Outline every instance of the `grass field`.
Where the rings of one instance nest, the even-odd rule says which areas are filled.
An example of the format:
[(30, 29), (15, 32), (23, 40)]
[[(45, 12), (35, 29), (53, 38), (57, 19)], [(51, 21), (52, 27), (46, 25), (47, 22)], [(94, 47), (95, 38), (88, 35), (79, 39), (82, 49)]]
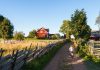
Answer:
[(23, 40), (25, 41), (15, 41), (14, 39), (13, 43), (4, 43), (0, 42), (0, 49), (1, 47), (4, 51), (5, 50), (10, 53), (11, 52), (14, 50), (21, 50), (27, 47), (28, 48), (29, 48), (31, 44), (31, 48), (35, 48), (36, 46), (40, 47), (44, 47), (48, 45), (49, 44), (54, 43), (59, 41), (61, 40), (40, 40), (36, 39), (38, 40), (28, 39)]

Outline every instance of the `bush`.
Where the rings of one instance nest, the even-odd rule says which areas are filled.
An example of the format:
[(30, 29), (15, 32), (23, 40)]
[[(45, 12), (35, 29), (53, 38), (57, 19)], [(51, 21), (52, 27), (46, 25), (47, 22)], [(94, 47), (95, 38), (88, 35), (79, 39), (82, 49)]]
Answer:
[(17, 40), (21, 40), (19, 41), (24, 40), (24, 33), (22, 32), (16, 32), (14, 35), (14, 39)]
[[(92, 63), (91, 65), (93, 65), (94, 67), (99, 67), (100, 66), (100, 59), (90, 54), (89, 50), (88, 50), (88, 45), (85, 45), (85, 46), (80, 46), (78, 47), (78, 53), (82, 58), (84, 58), (85, 61), (88, 67), (89, 66), (89, 68), (91, 68), (91, 66), (89, 66), (91, 62)], [(88, 63), (88, 64), (87, 63)], [(94, 65), (95, 65), (95, 66)], [(91, 69), (90, 70), (91, 70)]]
[(33, 30), (29, 32), (28, 38), (36, 38), (36, 30)]
[(51, 39), (60, 39), (60, 35), (58, 34), (53, 34), (55, 35), (51, 35)]

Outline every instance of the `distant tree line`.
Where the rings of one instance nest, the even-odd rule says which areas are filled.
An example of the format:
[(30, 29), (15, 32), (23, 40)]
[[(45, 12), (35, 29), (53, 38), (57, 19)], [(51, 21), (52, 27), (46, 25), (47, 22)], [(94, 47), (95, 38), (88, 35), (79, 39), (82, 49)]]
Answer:
[[(1, 15), (0, 16), (0, 38), (4, 39), (4, 41), (7, 40), (12, 39), (12, 38), (16, 40), (19, 40), (20, 41), (25, 39), (25, 34), (23, 32), (19, 32), (15, 31), (14, 33), (14, 27), (10, 20), (7, 18)], [(37, 38), (36, 35), (36, 30), (34, 29), (31, 31), (30, 31), (27, 37), (28, 38)], [(52, 34), (54, 35), (50, 35), (50, 39), (59, 39), (60, 37), (60, 35), (58, 34)]]
[[(70, 38), (70, 35), (73, 34), (74, 34), (75, 38), (82, 38), (86, 40), (88, 40), (91, 34), (91, 30), (88, 24), (87, 25), (87, 20), (86, 11), (85, 13), (84, 9), (80, 10), (77, 9), (71, 16), (71, 20), (63, 20), (63, 24), (61, 26), (59, 31), (63, 33), (67, 38)], [(13, 33), (14, 31), (14, 27), (12, 23), (11, 23), (9, 19), (1, 15), (0, 16), (0, 38), (3, 38), (5, 40), (9, 40), (7, 39), (13, 38), (17, 40), (24, 40), (25, 36), (26, 35), (22, 32), (17, 32)], [(36, 38), (36, 30), (34, 29), (31, 31), (30, 31), (27, 37), (30, 38)], [(61, 38), (59, 34), (52, 34), (50, 38), (54, 39), (58, 39)]]
[(1, 15), (0, 16), (0, 38), (3, 38), (5, 43), (5, 40), (12, 39), (13, 38), (17, 40), (24, 40), (24, 33), (22, 32), (15, 32), (15, 34), (13, 33), (14, 31), (14, 27), (12, 23), (11, 23), (9, 19)]

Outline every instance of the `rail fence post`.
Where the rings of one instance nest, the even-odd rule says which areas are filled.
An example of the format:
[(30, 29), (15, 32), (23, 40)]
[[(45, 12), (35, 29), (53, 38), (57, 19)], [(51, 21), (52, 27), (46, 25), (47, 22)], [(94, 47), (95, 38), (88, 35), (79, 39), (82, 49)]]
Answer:
[(19, 51), (18, 49), (14, 55), (15, 50), (13, 50), (12, 56), (13, 54), (12, 58), (13, 62), (12, 63), (11, 70), (15, 70), (14, 69), (16, 63), (18, 52)]
[(4, 51), (1, 47), (0, 54), (0, 61), (3, 55)]
[(27, 52), (25, 55), (24, 61), (24, 65), (26, 65), (27, 59), (30, 52), (31, 50), (32, 44), (31, 42), (29, 49), (26, 48), (26, 52)]
[[(3, 55), (4, 51), (1, 47), (0, 54), (0, 61)], [(0, 62), (0, 70), (2, 70), (2, 67)]]

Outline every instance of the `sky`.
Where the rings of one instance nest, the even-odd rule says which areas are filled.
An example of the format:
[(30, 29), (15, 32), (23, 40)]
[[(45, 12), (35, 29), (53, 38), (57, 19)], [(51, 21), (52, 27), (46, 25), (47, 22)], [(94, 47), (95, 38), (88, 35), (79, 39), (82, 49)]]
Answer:
[(49, 28), (51, 34), (52, 33), (59, 33), (60, 26), (62, 25), (63, 20), (70, 20), (71, 16), (77, 8), (78, 9), (80, 10), (84, 8), (87, 15), (87, 23), (91, 28), (93, 30), (98, 30), (97, 24), (96, 26), (95, 24), (96, 18), (99, 14), (100, 10), (100, 0), (0, 0), (0, 14), (3, 15), (3, 16), (8, 18), (14, 26), (14, 31), (20, 31), (24, 32), (27, 37), (28, 33), (34, 29), (38, 29), (42, 27)]

